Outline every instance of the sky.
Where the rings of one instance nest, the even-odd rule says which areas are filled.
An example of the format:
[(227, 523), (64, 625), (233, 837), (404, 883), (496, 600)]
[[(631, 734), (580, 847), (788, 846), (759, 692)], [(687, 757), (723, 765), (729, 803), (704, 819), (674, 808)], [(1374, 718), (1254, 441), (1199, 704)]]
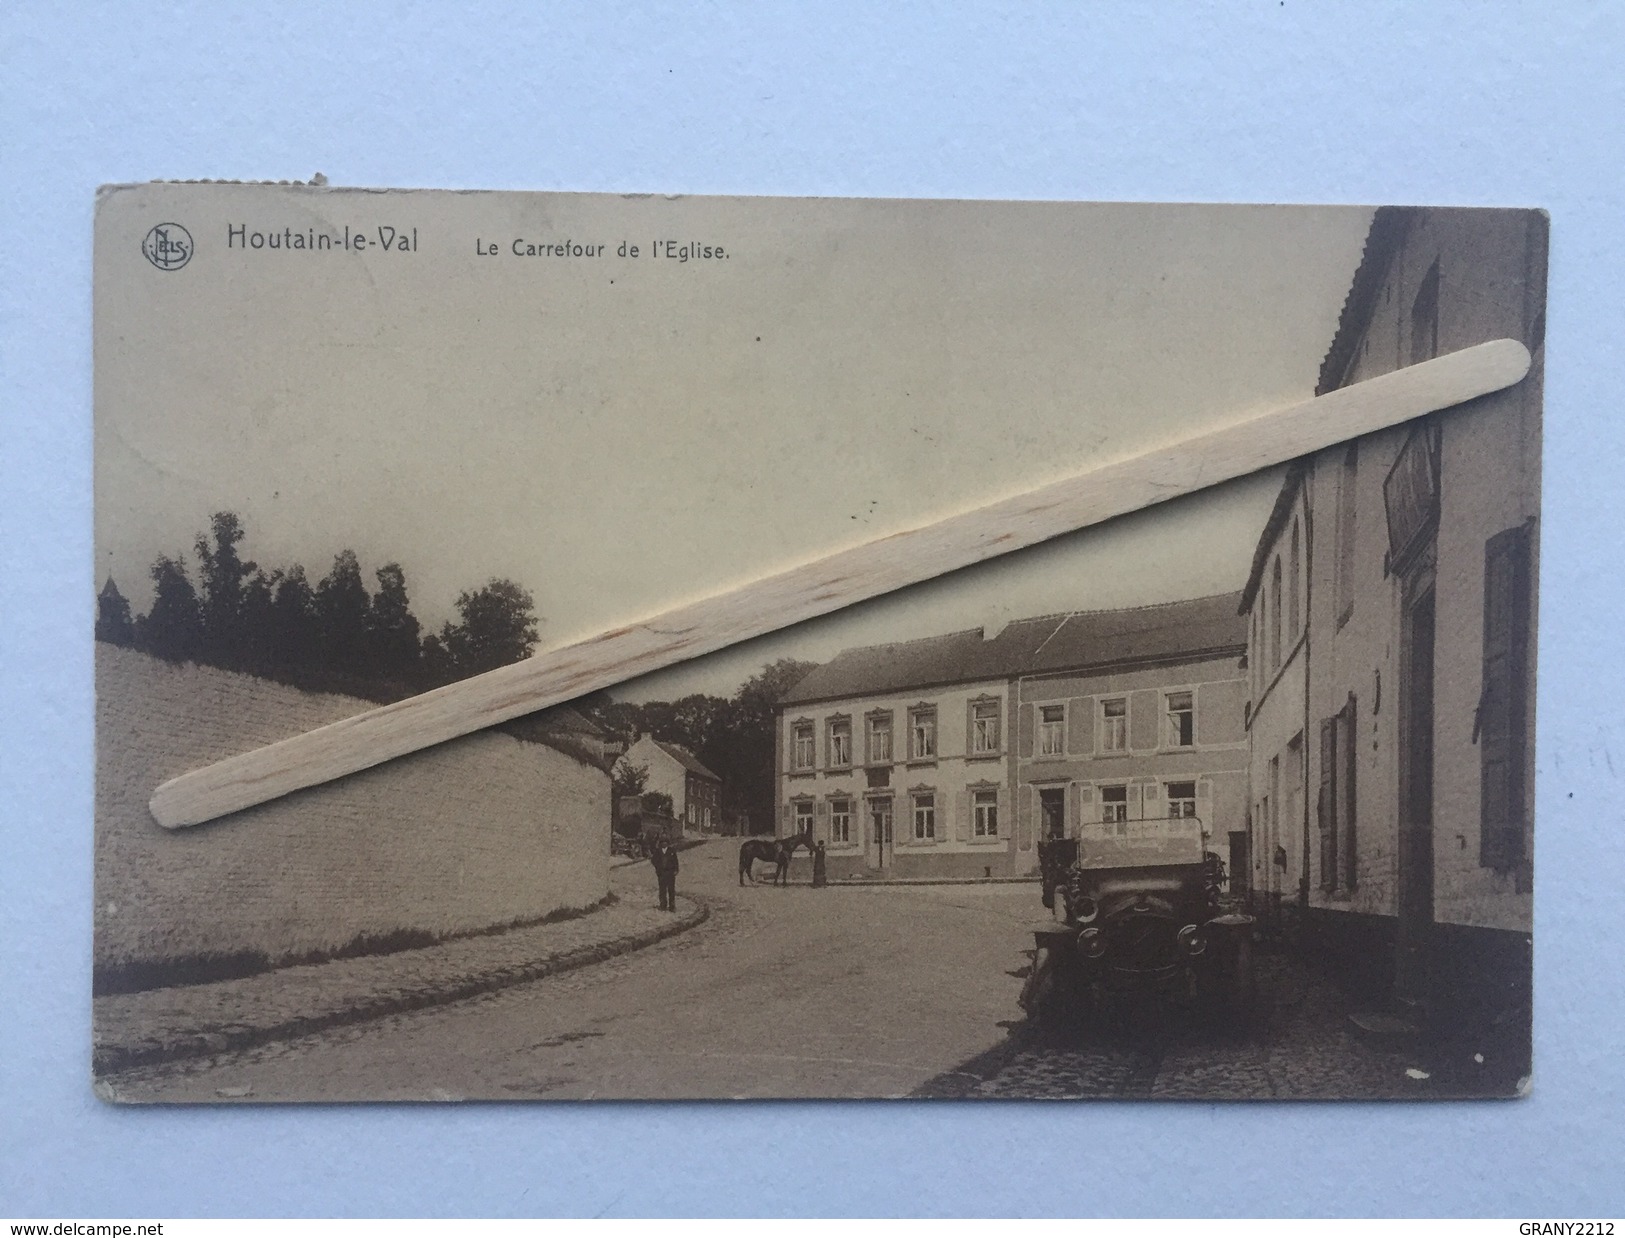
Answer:
[[(151, 599), (146, 569), (156, 555), (186, 553), (214, 510), (238, 511), (248, 531), (242, 553), (268, 568), (301, 561), (314, 582), (348, 546), (366, 571), (401, 562), (416, 613), (432, 628), (451, 616), (458, 592), (504, 576), (533, 591), (545, 649), (835, 550), (978, 505), (1206, 427), (1311, 396), (1371, 215), (1353, 207), (1254, 207), (345, 191), (224, 185), (145, 185), (104, 193), (98, 208), (96, 286), (96, 581), (112, 576), (140, 613)], [(1061, 610), (1143, 604), (1240, 588), (1277, 482), (1266, 474), (1037, 548), (620, 687), (616, 694), (638, 700), (702, 691), (724, 694), (776, 656), (822, 660), (851, 645), (903, 639)], [(184, 270), (158, 271), (142, 254), (141, 241), (155, 222), (183, 223), (196, 247)], [(332, 249), (285, 249), (295, 235), (335, 237)], [(338, 236), (374, 237), (368, 249), (336, 248)]]

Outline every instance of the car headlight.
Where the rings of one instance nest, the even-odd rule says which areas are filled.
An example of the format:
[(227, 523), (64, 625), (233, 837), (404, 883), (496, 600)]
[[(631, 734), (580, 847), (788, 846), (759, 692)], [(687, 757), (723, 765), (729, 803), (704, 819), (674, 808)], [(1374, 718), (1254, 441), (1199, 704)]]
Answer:
[(1200, 926), (1193, 924), (1182, 927), (1177, 936), (1178, 945), (1189, 955), (1193, 957), (1201, 955), (1205, 951), (1207, 944), (1206, 935)]
[(1079, 952), (1092, 959), (1101, 957), (1106, 951), (1106, 942), (1099, 929), (1094, 927), (1084, 928), (1077, 940), (1077, 947)]
[(1099, 911), (1097, 903), (1091, 898), (1085, 897), (1079, 898), (1071, 908), (1072, 914), (1076, 921), (1082, 924), (1089, 924), (1097, 918)]

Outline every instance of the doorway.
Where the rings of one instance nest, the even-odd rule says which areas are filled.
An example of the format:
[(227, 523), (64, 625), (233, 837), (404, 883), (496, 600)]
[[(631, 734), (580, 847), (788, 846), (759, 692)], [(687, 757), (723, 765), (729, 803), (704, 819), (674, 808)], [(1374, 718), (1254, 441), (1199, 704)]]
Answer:
[(870, 798), (869, 803), (869, 841), (867, 849), (871, 867), (882, 870), (890, 867), (893, 856), (893, 802), (891, 796)]
[(1065, 787), (1047, 787), (1039, 789), (1041, 837), (1045, 841), (1064, 838), (1066, 834), (1065, 813)]
[(1436, 603), (1433, 572), (1430, 565), (1410, 581), (1402, 594), (1402, 623), (1400, 657), (1398, 897), (1395, 992), (1402, 1001), (1420, 1002), (1427, 992), (1427, 956), (1434, 915), (1434, 696)]
[(1228, 835), (1229, 849), (1229, 890), (1232, 895), (1244, 896), (1248, 894), (1250, 882), (1250, 856), (1249, 835), (1246, 831), (1230, 831)]

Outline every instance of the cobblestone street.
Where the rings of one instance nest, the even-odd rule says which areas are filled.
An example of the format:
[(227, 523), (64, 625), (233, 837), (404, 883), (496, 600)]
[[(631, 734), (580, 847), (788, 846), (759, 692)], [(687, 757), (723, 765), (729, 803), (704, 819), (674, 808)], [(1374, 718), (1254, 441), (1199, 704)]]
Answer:
[[(1278, 955), (1262, 963), (1263, 1014), (1245, 1033), (1222, 1035), (1170, 1016), (1083, 1035), (1039, 1035), (1026, 1024), (1016, 1002), (1039, 903), (1030, 884), (917, 885), (862, 888), (737, 886), (734, 844), (720, 839), (685, 852), (679, 890), (707, 905), (710, 916), (695, 928), (633, 953), (455, 1003), (397, 1014), (246, 1049), (124, 1071), (111, 1079), (120, 1098), (196, 1100), (331, 1099), (834, 1097), (847, 1096), (1248, 1098), (1424, 1095), (1429, 1086), (1403, 1052), (1373, 1048), (1346, 1031), (1337, 994)], [(652, 875), (642, 864), (615, 869), (613, 884), (627, 912), (654, 900)]]
[(1259, 963), (1261, 1000), (1255, 1018), (1243, 1029), (1208, 1028), (1181, 1011), (1131, 1012), (1109, 1027), (1039, 1033), (1023, 1026), (1003, 1045), (918, 1089), (917, 1095), (1003, 1098), (1262, 1099), (1414, 1098), (1432, 1095), (1432, 1071), (1421, 1070), (1415, 1054), (1369, 1045), (1348, 1030), (1339, 993), (1284, 956), (1267, 954)]

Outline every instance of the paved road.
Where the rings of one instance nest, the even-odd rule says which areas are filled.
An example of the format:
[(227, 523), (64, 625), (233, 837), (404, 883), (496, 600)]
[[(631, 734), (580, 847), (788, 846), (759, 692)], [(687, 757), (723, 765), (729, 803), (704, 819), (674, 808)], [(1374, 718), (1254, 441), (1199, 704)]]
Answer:
[[(1474, 1062), (1467, 1058), (1445, 1081), (1401, 1050), (1373, 1046), (1350, 1035), (1337, 993), (1283, 954), (1260, 958), (1261, 988), (1267, 996), (1252, 1027), (1226, 1034), (1166, 1015), (1101, 1030), (1041, 1036), (1023, 1022), (1016, 1001), (1039, 900), (1032, 885), (738, 888), (733, 844), (715, 840), (684, 853), (679, 890), (710, 905), (707, 923), (663, 943), (607, 962), (478, 998), (246, 1051), (118, 1076), (118, 1093), (127, 1100), (326, 1099), (853, 1097), (857, 1096), (1254, 1098), (1396, 1097), (1473, 1092)], [(622, 900), (655, 900), (652, 871), (639, 865), (615, 870), (612, 880)]]
[[(791, 889), (737, 886), (735, 846), (715, 840), (683, 853), (679, 891), (706, 899), (712, 910), (707, 923), (665, 943), (598, 965), (476, 999), (229, 1055), (121, 1075), (119, 1090), (128, 1100), (292, 1097), (330, 1099), (819, 1097), (904, 1095), (1005, 1039), (1007, 1022), (1021, 1019), (1016, 1000), (1038, 898), (1033, 885)], [(655, 898), (652, 872), (641, 865), (615, 870), (612, 880), (622, 899)]]
[(1124, 1012), (1110, 1025), (1041, 1033), (1025, 1026), (993, 1050), (921, 1085), (916, 1094), (935, 1097), (1185, 1099), (1189, 1100), (1276, 1099), (1414, 1098), (1437, 1095), (1442, 1083), (1453, 1093), (1474, 1094), (1472, 1083), (1456, 1070), (1445, 1079), (1434, 1066), (1401, 1049), (1370, 1044), (1355, 1037), (1344, 1018), (1344, 1002), (1336, 990), (1287, 955), (1267, 953), (1257, 961), (1262, 997), (1248, 1025), (1218, 1028), (1166, 1006)]

